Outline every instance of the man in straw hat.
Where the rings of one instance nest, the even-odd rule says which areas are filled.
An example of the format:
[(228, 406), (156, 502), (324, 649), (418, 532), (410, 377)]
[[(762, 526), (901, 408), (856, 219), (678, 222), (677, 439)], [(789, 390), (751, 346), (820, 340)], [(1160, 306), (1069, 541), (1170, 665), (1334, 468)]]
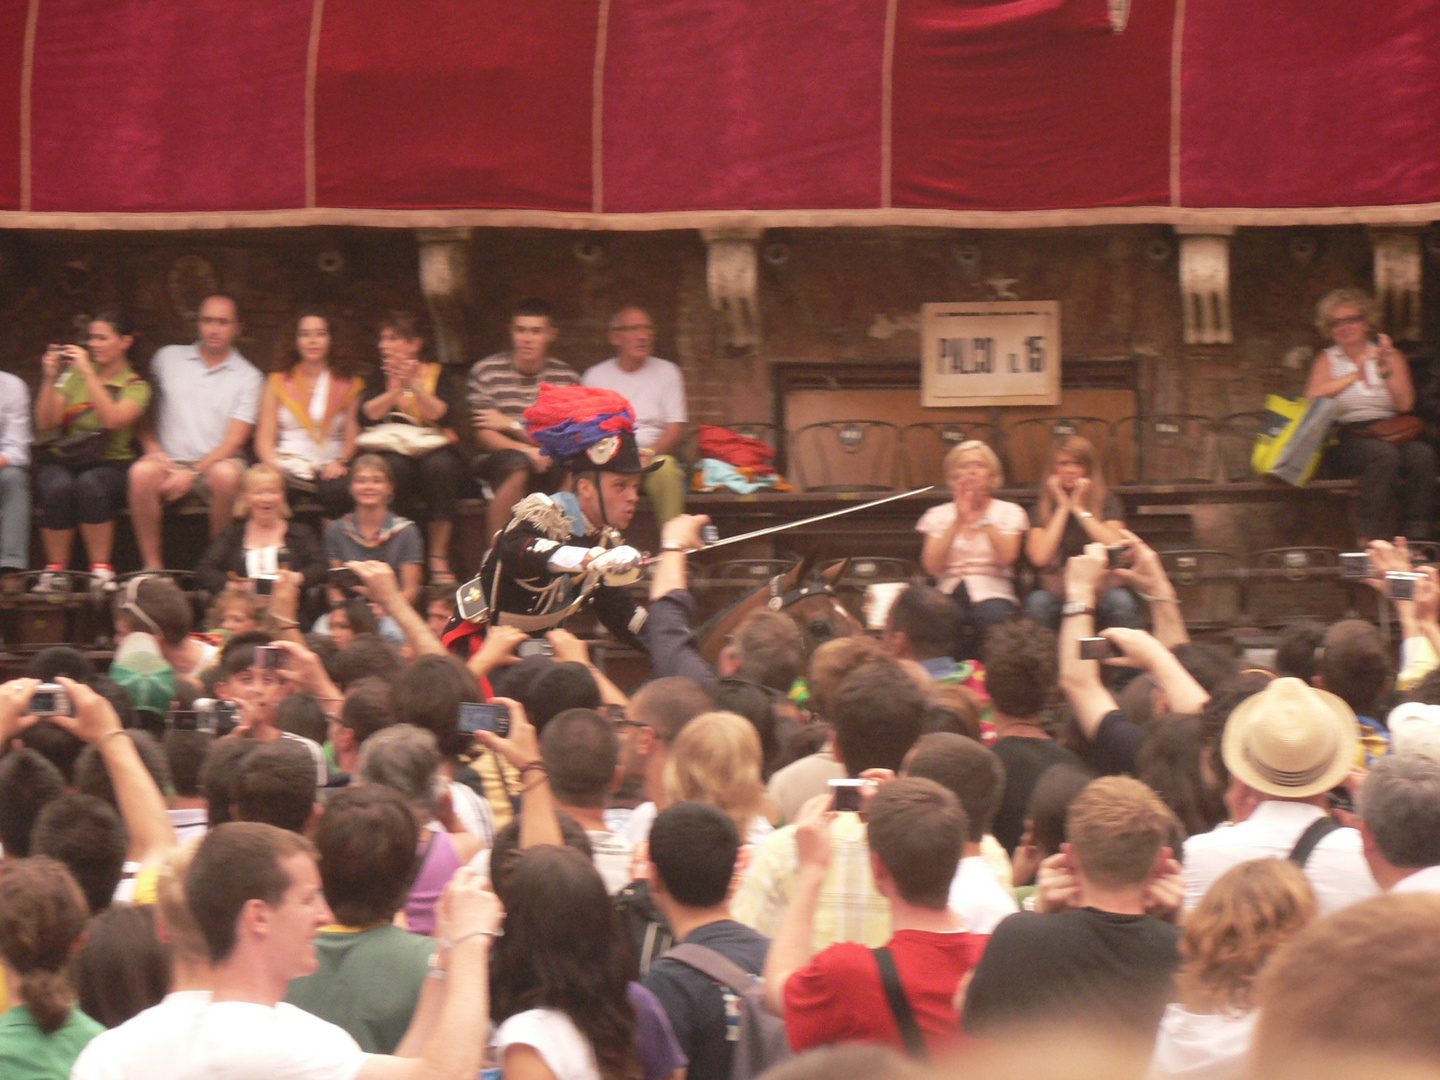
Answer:
[(461, 625), (446, 633), (447, 644), (481, 624), (513, 626), (533, 635), (554, 628), (585, 602), (593, 603), (599, 620), (618, 637), (643, 650), (637, 635), (646, 617), (623, 586), (638, 579), (642, 556), (624, 542), (622, 532), (634, 516), (642, 475), (656, 464), (644, 465), (635, 440), (635, 415), (626, 399), (612, 390), (542, 384), (535, 405), (525, 411), (527, 432), (546, 456), (571, 475), (572, 487), (552, 495), (532, 494), (518, 502), (506, 527), (496, 536), (478, 577), (460, 587), (456, 595)]
[(1329, 792), (1345, 780), (1357, 761), (1359, 734), (1355, 713), (1340, 698), (1293, 678), (1280, 678), (1236, 707), (1227, 721), (1221, 743), (1222, 758), (1232, 777), (1227, 802), (1238, 820), (1187, 840), (1184, 847), (1187, 907), (1193, 907), (1221, 874), (1241, 862), (1266, 857), (1291, 858), (1303, 866), (1322, 912), (1334, 911), (1375, 894), (1378, 889), (1364, 859), (1359, 832), (1341, 827), (1328, 816)]

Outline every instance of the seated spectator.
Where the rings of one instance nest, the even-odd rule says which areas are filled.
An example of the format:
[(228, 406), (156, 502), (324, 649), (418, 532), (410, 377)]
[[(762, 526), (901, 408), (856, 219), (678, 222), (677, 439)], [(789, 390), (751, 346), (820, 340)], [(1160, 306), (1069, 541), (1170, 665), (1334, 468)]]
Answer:
[(1071, 806), (1066, 827), (1069, 868), (1077, 882), (1073, 908), (1053, 913), (1021, 912), (1002, 921), (991, 936), (968, 989), (964, 1009), (965, 1030), (988, 1037), (1014, 1027), (1043, 1021), (1088, 1024), (1132, 1039), (1153, 1040), (1178, 967), (1178, 928), (1146, 913), (1147, 888), (1171, 855), (1166, 846), (1174, 825), (1173, 817), (1156, 795), (1138, 781), (1125, 777), (1107, 777), (1091, 782)]
[(338, 518), (350, 505), (346, 479), (359, 431), (359, 403), (363, 387), (361, 380), (341, 372), (345, 365), (336, 354), (331, 318), (312, 310), (302, 312), (296, 320), (291, 344), (276, 370), (266, 378), (255, 431), (255, 452), (260, 461), (283, 475), (290, 490), (315, 494), (327, 519)]
[(1425, 753), (1401, 751), (1379, 759), (1366, 777), (1359, 796), (1360, 830), (1365, 860), (1380, 889), (1402, 893), (1415, 892), (1440, 893), (1440, 759)]
[(1329, 791), (1343, 781), (1355, 765), (1360, 742), (1353, 711), (1336, 696), (1307, 686), (1296, 679), (1278, 679), (1233, 709), (1225, 726), (1220, 754), (1231, 779), (1227, 800), (1236, 822), (1185, 840), (1182, 862), (1185, 868), (1187, 907), (1193, 907), (1218, 877), (1233, 865), (1257, 858), (1294, 858), (1304, 866), (1322, 914), (1374, 895), (1377, 887), (1363, 856), (1361, 838), (1356, 830), (1341, 828), (1328, 817)]
[(392, 925), (413, 876), (421, 837), (409, 804), (397, 791), (373, 782), (338, 791), (328, 802), (314, 833), (325, 899), (336, 920), (316, 937), (319, 970), (291, 981), (284, 1000), (345, 1029), (369, 1053), (394, 1053), (415, 1013), (436, 942)]
[(1043, 713), (1055, 692), (1057, 675), (1055, 634), (1027, 621), (1016, 621), (992, 628), (985, 641), (986, 688), (991, 698), (996, 739), (992, 748), (1004, 767), (1006, 780), (1003, 795), (993, 825), (994, 836), (1012, 856), (1022, 836), (1024, 811), (1034, 786), (1047, 769), (1060, 763), (1080, 767), (1080, 760), (1059, 745), (1043, 725)]
[(200, 587), (215, 595), (236, 583), (250, 590), (273, 587), (274, 579), (283, 572), (299, 573), (301, 587), (309, 589), (324, 583), (328, 564), (315, 532), (308, 525), (292, 520), (292, 511), (286, 498), (284, 475), (274, 466), (263, 462), (248, 469), (244, 475), (242, 491), (235, 504), (236, 519), (213, 540), (196, 567), (196, 577)]
[(968, 659), (979, 655), (989, 629), (1020, 611), (1012, 582), (1013, 566), (1019, 555), (1028, 517), (1018, 504), (992, 499), (992, 492), (1003, 485), (1003, 472), (997, 454), (980, 440), (966, 440), (948, 451), (943, 463), (946, 482), (954, 495), (950, 502), (930, 508), (915, 526), (925, 537), (921, 559), (925, 571), (938, 579), (939, 588), (953, 598), (959, 613), (960, 655)]
[(361, 414), (362, 444), (385, 459), (396, 481), (402, 511), (411, 517), (421, 497), (427, 510), (426, 535), (431, 583), (453, 594), (456, 581), (448, 563), (456, 506), (465, 467), (457, 448), (457, 429), (463, 427), (466, 410), (459, 375), (450, 366), (424, 359), (428, 330), (413, 313), (393, 310), (380, 323), (378, 344), (382, 363), (367, 374)]
[[(1039, 585), (1024, 598), (1025, 614), (1037, 623), (1058, 631), (1065, 597), (1064, 566), (1068, 559), (1082, 553), (1087, 544), (1120, 545), (1124, 528), (1123, 509), (1118, 498), (1109, 491), (1093, 445), (1082, 436), (1074, 435), (1059, 439), (1052, 448), (1048, 472), (1039, 482), (1039, 498), (1030, 511), (1030, 527), (1025, 542), (1026, 557), (1039, 571)], [(1101, 581), (1097, 592), (1096, 621), (1099, 627), (1142, 626), (1139, 598), (1113, 573)]]
[(323, 767), (309, 748), (312, 744), (307, 740), (283, 738), (260, 745), (240, 763), (235, 778), (233, 792), (233, 811), (235, 820), (268, 824), (303, 835), (319, 809), (316, 800), (320, 777), (316, 771)]
[[(424, 551), (419, 531), (412, 521), (392, 513), (389, 507), (394, 493), (394, 482), (385, 460), (378, 455), (366, 453), (355, 459), (350, 472), (350, 489), (355, 509), (325, 526), (324, 545), (331, 567), (340, 567), (351, 561), (377, 560), (387, 563), (394, 571), (406, 600), (413, 604), (421, 587)], [(338, 601), (341, 596), (332, 588), (332, 601)]]
[(746, 847), (773, 832), (773, 825), (766, 815), (766, 801), (761, 780), (761, 750), (759, 737), (750, 722), (732, 713), (717, 711), (704, 713), (688, 722), (674, 740), (664, 774), (665, 806), (684, 800), (704, 802), (719, 808), (734, 821)]
[(608, 830), (604, 820), (604, 805), (618, 767), (619, 743), (612, 724), (594, 710), (572, 709), (558, 715), (546, 726), (541, 737), (541, 753), (557, 807), (575, 818), (585, 828), (592, 847), (594, 863), (611, 895), (617, 893), (629, 883), (634, 843)]
[(29, 568), (29, 546), (32, 521), (29, 466), (31, 461), (32, 432), (29, 388), (20, 377), (4, 371), (0, 376), (0, 583), (12, 590), (23, 587), (23, 581), (15, 575), (24, 573)]
[[(605, 886), (593, 864), (571, 848), (546, 844), (523, 850), (501, 889), (505, 902), (505, 935), (497, 939), (491, 977), (497, 1026), (494, 1038), (506, 1076), (562, 1080), (619, 1080), (641, 1074), (646, 1053), (636, 1045), (660, 1037), (669, 1043), (663, 1056), (642, 1071), (646, 1080), (660, 1080), (686, 1065), (661, 1011), (661, 1034), (651, 1030), (649, 1037), (637, 1019), (636, 995), (628, 988), (634, 963)], [(653, 996), (640, 989), (647, 1006), (655, 1007)]]
[(954, 794), (965, 813), (967, 829), (960, 860), (949, 891), (948, 906), (961, 916), (963, 927), (973, 934), (988, 935), (1004, 917), (1019, 910), (1012, 893), (1002, 884), (982, 851), (982, 842), (988, 833), (1004, 789), (1005, 775), (997, 755), (978, 742), (952, 733), (936, 733), (923, 736), (905, 760), (904, 775), (932, 780)]
[(642, 477), (642, 487), (652, 506), (658, 527), (683, 512), (686, 483), (685, 469), (673, 455), (683, 439), (689, 418), (683, 376), (677, 364), (651, 355), (655, 337), (654, 321), (645, 309), (629, 305), (615, 312), (610, 321), (610, 342), (617, 348), (617, 356), (587, 368), (580, 379), (583, 386), (608, 388), (621, 394), (632, 404), (636, 415), (636, 439), (644, 465), (658, 460), (662, 465)]
[[(741, 838), (732, 819), (710, 804), (675, 802), (657, 816), (649, 836), (647, 874), (651, 894), (672, 929), (678, 944), (705, 949), (756, 978), (761, 974), (770, 940), (732, 919), (727, 899)], [(679, 1044), (688, 1059), (687, 1080), (729, 1080), (735, 1046), (730, 1034), (734, 992), (686, 960), (684, 950), (663, 955), (652, 964), (641, 982), (663, 1005)]]
[[(886, 653), (882, 644), (872, 637), (852, 636), (826, 642), (817, 647), (810, 661), (807, 682), (813, 722), (828, 723), (833, 709), (833, 696), (846, 676), (863, 663), (884, 657)], [(844, 778), (845, 770), (835, 759), (833, 732), (821, 749), (776, 771), (767, 782), (767, 795), (776, 805), (784, 821), (793, 821), (804, 803), (817, 795), (826, 793), (829, 780)]]
[(58, 591), (64, 588), (65, 576), (54, 572), (69, 570), (77, 524), (82, 534), (91, 574), (97, 586), (114, 582), (113, 551), (115, 523), (123, 501), (129, 469), (136, 456), (134, 428), (151, 400), (151, 386), (132, 369), (126, 353), (135, 340), (128, 319), (114, 310), (103, 312), (89, 323), (86, 345), (50, 346), (42, 358), (40, 387), (36, 403), (36, 426), (58, 431), (58, 439), (46, 447), (35, 483), (42, 508), (41, 537), (45, 549), (46, 569), (37, 586), (38, 591)]
[(168, 993), (171, 979), (170, 948), (157, 938), (153, 905), (145, 904), (114, 904), (89, 921), (83, 943), (75, 952), (68, 972), (82, 1011), (105, 1028), (112, 1028), (160, 1002)]
[(1160, 1025), (1151, 1072), (1168, 1077), (1207, 1077), (1238, 1068), (1248, 1051), (1255, 1020), (1254, 983), (1274, 951), (1313, 920), (1316, 911), (1313, 893), (1301, 870), (1288, 860), (1264, 859), (1241, 864), (1224, 873), (1188, 917), (1179, 945), (1182, 962), (1175, 982), (1181, 999), (1168, 1005)]
[(547, 353), (559, 333), (549, 303), (534, 298), (521, 301), (515, 308), (508, 326), (512, 349), (483, 358), (470, 369), (467, 388), (468, 405), (477, 440), (482, 452), (475, 460), (476, 472), (491, 487), (484, 538), (486, 547), (509, 521), (515, 504), (530, 491), (556, 491), (562, 478), (553, 461), (543, 454), (524, 429), (523, 412), (535, 404), (541, 382), (560, 387), (577, 385), (580, 376), (570, 367)]
[(1440, 1064), (1440, 1026), (1433, 1021), (1440, 1009), (1440, 898), (1430, 895), (1392, 893), (1360, 902), (1311, 923), (1276, 952), (1257, 982), (1256, 997), (1258, 1011), (1249, 1063), (1252, 1076), (1333, 1076), (1340, 1068), (1352, 1075), (1431, 1075)]
[(212, 967), (213, 994), (172, 997), (95, 1040), (75, 1064), (73, 1080), (134, 1080), (156, 1076), (327, 1076), (374, 1080), (420, 1080), (423, 1076), (468, 1077), (477, 1074), (486, 1040), (488, 952), (500, 919), (500, 904), (468, 871), (461, 871), (449, 888), (440, 934), (452, 945), (440, 948), (438, 966), (448, 977), (430, 981), (418, 1013), (421, 1019), (403, 1049), (418, 1056), (398, 1059), (366, 1054), (345, 1031), (281, 1001), (292, 978), (316, 971), (317, 960), (312, 941), (317, 928), (330, 920), (311, 844), (295, 834), (261, 824), (230, 823), (215, 830), (202, 841), (185, 880), (186, 903), (204, 940)]
[(0, 963), (13, 1004), (0, 1018), (0, 1073), (8, 1077), (33, 1077), (42, 1080), (66, 1080), (79, 1053), (104, 1028), (77, 1007), (66, 974), (73, 950), (86, 930), (87, 908), (76, 883), (61, 864), (49, 858), (31, 858), (10, 866), (0, 878)]
[[(927, 702), (910, 676), (895, 661), (879, 660), (859, 665), (844, 679), (832, 700), (831, 715), (835, 729), (835, 755), (850, 778), (857, 778), (872, 768), (898, 772), (905, 756), (918, 737)], [(890, 908), (865, 869), (871, 863), (864, 825), (857, 811), (840, 811), (825, 820), (832, 853), (814, 916), (813, 946), (820, 950), (837, 941), (859, 942), (872, 947), (884, 944), (891, 935)], [(795, 825), (778, 830), (759, 843), (732, 901), (736, 919), (764, 934), (775, 934), (798, 886), (800, 864)]]
[(162, 504), (176, 502), (193, 492), (210, 503), (209, 525), (212, 539), (232, 521), (232, 507), (246, 466), (241, 455), (255, 424), (263, 379), (259, 372), (232, 346), (240, 328), (235, 302), (229, 296), (213, 295), (202, 301), (198, 314), (200, 340), (193, 345), (167, 345), (152, 356), (150, 364), (157, 400), (152, 434), (141, 433), (143, 455), (132, 467), (129, 474), (131, 520), (144, 570), (162, 569)]
[(6, 864), (29, 856), (32, 832), (37, 818), (47, 804), (65, 794), (66, 780), (56, 767), (34, 750), (23, 747), (6, 753), (0, 760), (0, 847)]
[(965, 932), (962, 919), (947, 903), (967, 829), (964, 813), (954, 796), (933, 781), (910, 777), (883, 785), (866, 808), (869, 861), (876, 886), (891, 910), (893, 933), (883, 949), (873, 950), (857, 942), (837, 942), (812, 955), (813, 921), (830, 854), (826, 800), (817, 797), (802, 810), (796, 833), (800, 852), (794, 899), (786, 912), (765, 962), (766, 1001), (774, 1012), (784, 1016), (791, 1044), (797, 1051), (835, 1042), (881, 1042), (921, 1058), (951, 1046), (959, 1035), (955, 999), (957, 989), (985, 948), (985, 938)]
[(437, 792), (445, 790), (440, 775), (441, 759), (432, 733), (408, 724), (391, 725), (367, 739), (360, 753), (357, 777), (362, 784), (377, 784), (397, 791), (410, 807), (419, 831), (416, 849), (420, 867), (408, 881), (404, 904), (407, 929), (427, 935), (433, 930), (436, 918), (435, 906), (450, 878), (485, 846), (477, 837), (465, 832), (451, 833), (437, 817), (438, 805)]
[[(930, 586), (911, 584), (901, 591), (888, 611), (882, 641), (897, 659), (917, 661), (933, 679), (940, 679), (962, 675), (962, 666), (956, 661), (958, 616), (954, 603), (945, 594)], [(974, 669), (970, 667), (965, 669), (965, 675)]]

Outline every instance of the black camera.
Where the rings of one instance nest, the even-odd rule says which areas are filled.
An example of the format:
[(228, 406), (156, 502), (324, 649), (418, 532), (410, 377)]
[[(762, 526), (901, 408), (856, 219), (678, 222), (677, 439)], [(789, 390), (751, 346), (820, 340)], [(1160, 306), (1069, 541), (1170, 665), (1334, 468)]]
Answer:
[(533, 656), (541, 656), (554, 657), (554, 648), (551, 642), (542, 638), (527, 638), (519, 643), (515, 651), (517, 657), (523, 659)]
[(472, 733), (483, 731), (491, 732), (503, 738), (509, 735), (511, 718), (508, 706), (500, 703), (485, 703), (461, 702), (458, 720), (458, 726), (461, 731)]

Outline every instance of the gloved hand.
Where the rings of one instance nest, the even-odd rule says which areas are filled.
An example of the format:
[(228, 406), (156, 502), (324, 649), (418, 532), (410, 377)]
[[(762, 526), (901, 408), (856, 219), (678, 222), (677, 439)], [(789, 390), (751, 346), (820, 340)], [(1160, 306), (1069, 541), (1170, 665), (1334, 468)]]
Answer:
[(638, 579), (643, 561), (643, 553), (628, 545), (621, 546), (604, 551), (591, 561), (588, 569), (604, 575), (607, 584), (614, 585), (628, 584)]

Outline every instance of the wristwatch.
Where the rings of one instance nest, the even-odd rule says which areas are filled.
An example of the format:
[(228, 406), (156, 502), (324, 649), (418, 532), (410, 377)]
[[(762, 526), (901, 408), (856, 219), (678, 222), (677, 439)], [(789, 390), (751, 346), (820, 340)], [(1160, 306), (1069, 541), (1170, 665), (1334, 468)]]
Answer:
[(663, 539), (660, 546), (661, 551), (670, 551), (687, 552), (690, 550), (687, 545), (678, 540), (672, 539)]
[(1094, 616), (1095, 612), (1095, 608), (1086, 605), (1083, 601), (1068, 600), (1061, 606), (1061, 614), (1062, 618), (1066, 618), (1074, 616), (1087, 615)]

